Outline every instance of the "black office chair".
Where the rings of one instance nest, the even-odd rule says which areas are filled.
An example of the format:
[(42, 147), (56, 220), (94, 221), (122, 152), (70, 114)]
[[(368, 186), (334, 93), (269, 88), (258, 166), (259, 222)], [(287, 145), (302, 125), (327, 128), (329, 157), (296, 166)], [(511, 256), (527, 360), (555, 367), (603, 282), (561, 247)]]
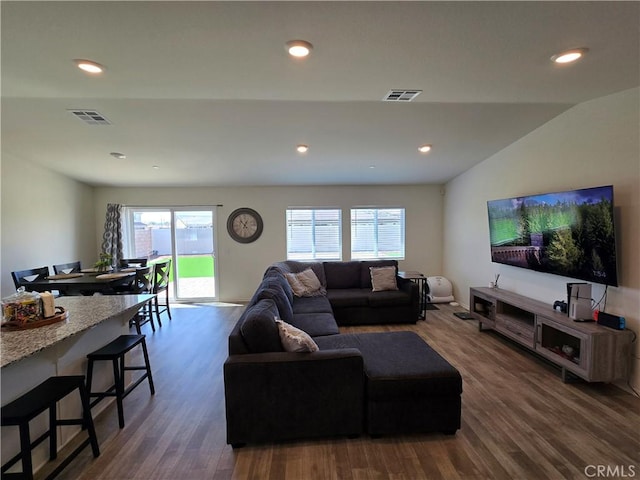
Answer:
[(55, 274), (72, 273), (77, 273), (81, 271), (81, 261), (77, 261), (63, 264), (53, 265), (54, 272)]
[[(166, 311), (171, 321), (171, 314), (169, 304), (169, 293), (168, 289), (169, 283), (169, 275), (171, 264), (171, 259), (167, 259), (167, 260), (160, 262), (154, 264), (153, 285), (152, 292), (156, 295), (153, 301), (159, 326), (162, 326), (160, 314)], [(165, 297), (163, 302), (160, 302), (160, 293), (165, 292)]]
[(118, 264), (119, 268), (121, 268), (146, 267), (148, 263), (148, 259), (144, 258), (131, 258), (127, 259), (120, 259)]
[[(15, 271), (11, 272), (12, 278), (16, 289), (22, 286), (25, 287), (25, 290), (30, 291), (29, 285), (30, 281), (37, 280), (41, 280), (49, 276), (49, 266), (19, 271)], [(35, 275), (36, 277), (29, 280), (26, 279), (26, 277), (31, 277)]]

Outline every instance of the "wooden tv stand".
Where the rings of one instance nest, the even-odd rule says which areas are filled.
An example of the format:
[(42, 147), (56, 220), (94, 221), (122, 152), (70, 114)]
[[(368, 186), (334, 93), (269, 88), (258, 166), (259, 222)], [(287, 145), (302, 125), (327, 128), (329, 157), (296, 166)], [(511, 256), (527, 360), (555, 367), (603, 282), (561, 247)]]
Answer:
[(628, 330), (621, 331), (602, 326), (592, 322), (587, 323), (575, 322), (566, 315), (556, 311), (549, 304), (498, 288), (480, 287), (470, 289), (469, 310), (479, 322), (479, 330), (491, 329), (524, 346), (561, 367), (563, 381), (567, 381), (569, 372), (589, 382), (609, 382), (628, 378), (633, 333)]

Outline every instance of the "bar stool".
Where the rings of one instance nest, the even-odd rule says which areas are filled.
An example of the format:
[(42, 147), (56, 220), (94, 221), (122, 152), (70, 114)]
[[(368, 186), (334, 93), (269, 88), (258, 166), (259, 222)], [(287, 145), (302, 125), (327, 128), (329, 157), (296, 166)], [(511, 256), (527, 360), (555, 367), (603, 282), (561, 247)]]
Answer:
[[(155, 310), (158, 323), (160, 327), (162, 326), (160, 314), (166, 311), (170, 320), (171, 320), (171, 316), (169, 296), (169, 276), (171, 265), (171, 259), (160, 262), (154, 264), (152, 292), (155, 296), (153, 302), (155, 306)], [(160, 294), (164, 291), (164, 300), (160, 301)]]
[[(90, 403), (90, 407), (94, 406), (106, 397), (116, 397), (119, 423), (120, 428), (124, 428), (123, 399), (146, 378), (148, 381), (151, 393), (155, 395), (155, 392), (147, 349), (144, 334), (141, 335), (122, 335), (103, 347), (87, 355), (88, 361), (87, 386), (89, 398), (96, 398)], [(93, 366), (95, 361), (111, 361), (113, 366), (114, 384), (105, 391), (95, 393), (92, 389)], [(142, 348), (145, 364), (141, 366), (125, 366), (125, 354), (138, 345)], [(144, 374), (131, 385), (125, 389), (125, 371), (145, 370)]]
[[(136, 268), (135, 277), (131, 284), (123, 287), (116, 287), (115, 292), (118, 294), (146, 294), (151, 293), (153, 280), (153, 268), (148, 266)], [(133, 316), (129, 322), (130, 327), (135, 325), (137, 333), (141, 335), (141, 327), (147, 323), (151, 324), (152, 331), (155, 332), (155, 328), (152, 307), (153, 298), (151, 298), (141, 306), (138, 312)]]
[[(46, 479), (54, 478), (90, 443), (94, 457), (98, 457), (100, 453), (96, 433), (91, 415), (88, 396), (84, 381), (84, 376), (55, 376), (50, 378), (20, 397), (1, 408), (1, 426), (18, 426), (20, 434), (20, 452), (1, 467), (2, 478), (20, 478), (33, 479), (33, 468), (31, 450), (49, 437), (49, 448), (50, 460), (55, 460), (57, 456), (57, 426), (65, 426), (80, 425), (87, 430), (88, 436), (72, 453), (62, 461)], [(56, 403), (74, 391), (78, 389), (82, 404), (82, 418), (68, 419), (57, 419)], [(49, 411), (49, 430), (32, 442), (30, 437), (29, 422), (48, 409)], [(22, 473), (5, 473), (8, 469), (22, 459)]]

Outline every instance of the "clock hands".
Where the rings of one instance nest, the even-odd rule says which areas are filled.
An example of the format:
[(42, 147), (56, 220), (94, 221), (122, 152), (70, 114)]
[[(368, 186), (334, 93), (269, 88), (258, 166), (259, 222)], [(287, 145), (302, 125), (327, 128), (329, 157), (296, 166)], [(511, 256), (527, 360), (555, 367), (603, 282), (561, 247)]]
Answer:
[(241, 216), (236, 219), (237, 221), (237, 233), (242, 236), (249, 236), (253, 234), (257, 228), (257, 225), (255, 221), (254, 222), (252, 218), (246, 219)]

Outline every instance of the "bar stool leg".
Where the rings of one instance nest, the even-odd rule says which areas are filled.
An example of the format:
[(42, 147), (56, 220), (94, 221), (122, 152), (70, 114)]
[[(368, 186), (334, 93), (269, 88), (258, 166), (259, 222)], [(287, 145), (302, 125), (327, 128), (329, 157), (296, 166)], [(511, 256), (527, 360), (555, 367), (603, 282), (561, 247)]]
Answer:
[(141, 343), (146, 370), (151, 394), (155, 394), (155, 390), (151, 371), (149, 358), (145, 339), (143, 338)]
[(83, 412), (83, 427), (87, 429), (92, 449), (93, 457), (99, 457), (100, 453), (96, 432), (92, 417), (88, 391), (84, 384), (81, 384), (79, 388)]
[(87, 393), (89, 400), (89, 405), (92, 406), (91, 403), (91, 397), (90, 393), (92, 390), (93, 362), (94, 363), (92, 359), (89, 359), (88, 362), (87, 368), (86, 383)]
[(49, 408), (49, 429), (50, 427), (49, 436), (49, 454), (50, 460), (55, 460), (57, 457), (57, 424), (56, 405), (55, 401)]
[[(123, 367), (119, 373), (118, 360), (119, 359), (115, 358), (112, 361), (116, 394), (116, 399), (118, 415), (119, 427), (124, 428), (123, 398), (124, 392), (124, 371)], [(124, 356), (120, 356), (120, 360), (121, 366), (124, 362)]]
[(31, 445), (29, 425), (28, 422), (24, 422), (19, 425), (20, 441), (22, 455), (21, 457), (22, 461), (23, 475), (27, 480), (33, 480), (33, 468), (31, 450)]
[[(148, 316), (149, 321), (151, 325), (152, 331), (155, 332), (155, 327), (152, 308), (152, 304), (150, 300), (142, 307), (145, 316)], [(159, 325), (161, 326), (161, 322)]]

